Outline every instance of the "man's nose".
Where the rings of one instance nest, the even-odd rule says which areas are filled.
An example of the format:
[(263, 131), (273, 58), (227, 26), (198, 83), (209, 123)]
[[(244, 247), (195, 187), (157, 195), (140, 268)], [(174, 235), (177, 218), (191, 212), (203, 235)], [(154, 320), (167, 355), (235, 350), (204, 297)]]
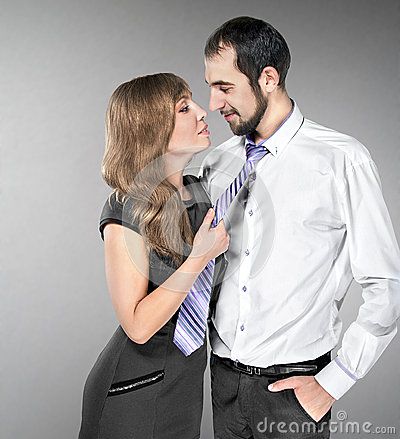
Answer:
[(209, 103), (209, 107), (210, 111), (215, 111), (223, 108), (225, 104), (225, 101), (216, 95), (215, 93), (211, 92), (210, 97)]

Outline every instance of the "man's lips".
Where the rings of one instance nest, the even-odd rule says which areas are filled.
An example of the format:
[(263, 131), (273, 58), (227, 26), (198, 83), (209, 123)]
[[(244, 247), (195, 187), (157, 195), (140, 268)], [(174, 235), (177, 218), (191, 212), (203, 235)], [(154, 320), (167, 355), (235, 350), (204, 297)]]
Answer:
[(238, 114), (234, 112), (230, 112), (232, 113), (224, 114), (223, 115), (225, 120), (229, 122), (230, 121)]

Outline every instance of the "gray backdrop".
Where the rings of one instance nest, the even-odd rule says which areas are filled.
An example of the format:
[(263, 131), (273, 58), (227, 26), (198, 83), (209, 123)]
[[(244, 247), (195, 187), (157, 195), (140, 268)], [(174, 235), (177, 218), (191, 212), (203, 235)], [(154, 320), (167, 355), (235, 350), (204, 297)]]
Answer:
[[(288, 78), (288, 90), (306, 117), (356, 137), (368, 147), (380, 171), (385, 196), (398, 237), (400, 232), (399, 167), (399, 5), (399, 1), (274, 1), (270, 0), (222, 1), (92, 1), (50, 0), (24, 1), (0, 2), (1, 100), (1, 282), (2, 286), (1, 345), (1, 437), (5, 439), (68, 439), (76, 437), (79, 426), (83, 383), (93, 363), (117, 325), (106, 287), (103, 263), (103, 243), (98, 232), (98, 218), (109, 189), (101, 179), (100, 166), (104, 145), (104, 114), (109, 96), (118, 84), (137, 75), (162, 71), (173, 71), (189, 80), (198, 103), (208, 107), (208, 89), (204, 82), (202, 49), (206, 38), (221, 23), (234, 16), (249, 15), (265, 19), (277, 27), (287, 40), (294, 58)], [(395, 426), (399, 435), (400, 337), (396, 337), (368, 375), (335, 404), (333, 416), (345, 409), (349, 421), (370, 421), (375, 426)], [(360, 289), (355, 284), (349, 293), (341, 313), (345, 329), (355, 316), (361, 301)], [(219, 114), (209, 114), (214, 146), (232, 134)], [(212, 437), (208, 370), (202, 439)], [(367, 436), (390, 437), (395, 435), (380, 434)], [(335, 437), (349, 437), (338, 433)]]

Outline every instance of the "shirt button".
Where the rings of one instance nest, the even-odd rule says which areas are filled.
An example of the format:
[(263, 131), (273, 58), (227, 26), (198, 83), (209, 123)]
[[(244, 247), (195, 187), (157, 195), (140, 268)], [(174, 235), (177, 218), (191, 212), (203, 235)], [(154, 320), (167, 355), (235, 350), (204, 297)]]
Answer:
[(249, 250), (247, 248), (245, 251), (246, 256), (250, 255), (249, 254)]
[(248, 212), (251, 217), (253, 215), (253, 211), (251, 210)]
[(245, 293), (247, 291), (247, 287), (245, 286), (243, 286), (242, 289)]
[(245, 328), (243, 323), (240, 327), (240, 330), (243, 331), (244, 331)]

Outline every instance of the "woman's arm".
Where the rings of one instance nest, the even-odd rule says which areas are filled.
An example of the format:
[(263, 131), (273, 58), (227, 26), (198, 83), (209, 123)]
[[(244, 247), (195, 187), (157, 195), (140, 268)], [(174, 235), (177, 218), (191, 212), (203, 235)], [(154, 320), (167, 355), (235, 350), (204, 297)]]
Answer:
[(214, 255), (210, 254), (210, 250), (219, 254), (227, 248), (229, 239), (222, 224), (213, 229), (214, 235), (202, 240), (201, 244), (197, 246), (196, 255), (193, 251), (182, 265), (162, 284), (147, 296), (149, 268), (148, 254), (142, 237), (132, 230), (117, 224), (107, 224), (104, 229), (105, 257), (106, 278), (111, 298), (118, 320), (129, 338), (137, 343), (142, 344), (149, 340), (159, 329), (165, 325), (178, 309), (190, 290), (199, 273), (204, 269), (207, 263)]

